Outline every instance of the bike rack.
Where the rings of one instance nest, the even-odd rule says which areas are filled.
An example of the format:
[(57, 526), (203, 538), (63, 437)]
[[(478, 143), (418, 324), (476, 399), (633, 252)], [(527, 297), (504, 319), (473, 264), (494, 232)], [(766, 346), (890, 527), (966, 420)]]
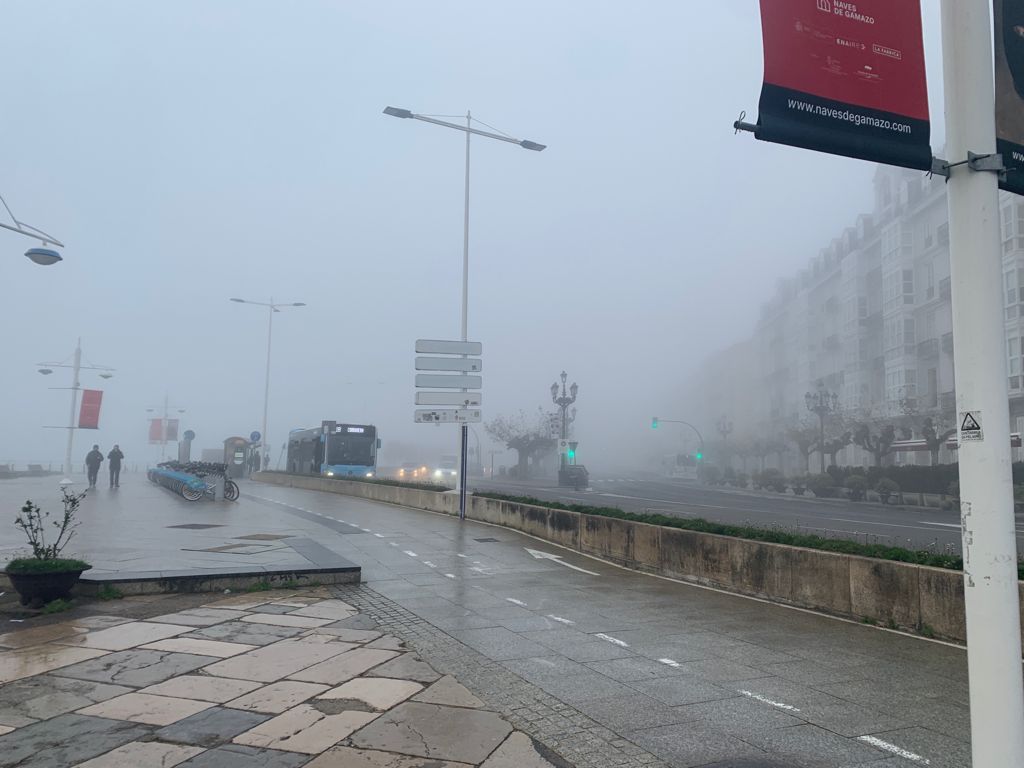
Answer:
[(147, 475), (151, 481), (164, 487), (190, 501), (197, 501), (208, 495), (216, 499), (218, 488), (224, 500), (236, 501), (240, 493), (237, 484), (227, 477), (227, 466), (223, 464), (204, 462), (193, 462), (183, 463), (172, 461), (163, 463), (148, 470)]

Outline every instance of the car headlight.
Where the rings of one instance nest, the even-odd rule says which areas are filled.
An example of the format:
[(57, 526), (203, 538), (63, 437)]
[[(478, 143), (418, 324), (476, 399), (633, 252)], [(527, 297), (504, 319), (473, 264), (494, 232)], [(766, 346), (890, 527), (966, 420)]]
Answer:
[(443, 473), (442, 472), (441, 470), (435, 470), (434, 475), (436, 477), (441, 477)]
[(365, 476), (369, 478), (372, 478), (374, 473), (372, 472), (367, 472)]
[(326, 474), (328, 477), (332, 477), (334, 476), (334, 472), (332, 471), (327, 471)]

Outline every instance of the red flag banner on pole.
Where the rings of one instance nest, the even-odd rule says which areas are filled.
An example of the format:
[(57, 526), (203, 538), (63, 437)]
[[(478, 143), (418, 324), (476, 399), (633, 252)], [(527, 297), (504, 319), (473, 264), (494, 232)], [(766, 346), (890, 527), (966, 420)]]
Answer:
[(920, 0), (760, 0), (764, 46), (764, 79), (755, 134), (758, 139), (893, 165), (930, 171), (932, 156)]
[(99, 390), (84, 389), (82, 392), (82, 397), (78, 427), (81, 429), (98, 429), (103, 392)]
[(160, 444), (162, 441), (162, 428), (163, 420), (158, 418), (156, 419), (150, 419), (149, 426), (149, 444)]
[(178, 441), (179, 419), (167, 419), (167, 427), (165, 437), (166, 441)]
[(993, 6), (997, 151), (1001, 156), (1008, 173), (999, 182), (1002, 189), (1019, 194), (1024, 194), (1024, 0), (994, 0)]

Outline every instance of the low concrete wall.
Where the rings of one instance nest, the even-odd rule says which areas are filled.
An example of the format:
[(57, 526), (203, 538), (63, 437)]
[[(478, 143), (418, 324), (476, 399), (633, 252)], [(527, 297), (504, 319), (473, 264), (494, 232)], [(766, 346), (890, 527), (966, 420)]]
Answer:
[[(966, 642), (963, 575), (957, 571), (734, 538), (480, 497), (469, 497), (467, 518), (506, 527), (631, 568), (856, 620), (867, 620), (961, 643)], [(361, 482), (264, 472), (253, 477), (261, 482), (342, 494), (453, 515), (457, 513), (458, 495)], [(1024, 582), (1020, 582), (1021, 598), (1024, 603)]]

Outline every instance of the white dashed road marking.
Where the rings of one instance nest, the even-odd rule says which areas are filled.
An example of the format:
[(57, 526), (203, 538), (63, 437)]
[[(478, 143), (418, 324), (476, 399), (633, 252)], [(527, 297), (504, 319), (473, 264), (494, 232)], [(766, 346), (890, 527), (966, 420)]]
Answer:
[(436, 564), (433, 563), (425, 560), (426, 561), (422, 561), (424, 565), (426, 565), (431, 568), (437, 568)]
[(787, 704), (775, 701), (763, 696), (747, 690), (738, 690), (739, 693), (753, 699), (787, 711), (796, 712), (801, 711), (797, 708)]
[(903, 749), (895, 745), (872, 736), (860, 736), (858, 739), (879, 748), (890, 752), (902, 758), (925, 765), (929, 765), (931, 761), (915, 753)]
[(681, 666), (679, 663), (671, 659), (665, 658), (657, 660), (661, 663), (674, 668), (680, 668)]
[(618, 639), (603, 633), (597, 633), (596, 636), (597, 637), (620, 647), (627, 648), (629, 647), (627, 643)]
[(414, 552), (409, 550), (405, 550), (404, 553), (405, 554), (411, 557), (418, 557), (418, 555)]
[(444, 576), (450, 579), (454, 579), (457, 577), (453, 574), (449, 573), (445, 573)]
[(516, 605), (523, 607), (527, 607), (527, 603), (513, 598), (506, 598), (507, 601)]
[(576, 622), (568, 619), (553, 615), (550, 614), (546, 617), (558, 622), (570, 626), (574, 626)]

